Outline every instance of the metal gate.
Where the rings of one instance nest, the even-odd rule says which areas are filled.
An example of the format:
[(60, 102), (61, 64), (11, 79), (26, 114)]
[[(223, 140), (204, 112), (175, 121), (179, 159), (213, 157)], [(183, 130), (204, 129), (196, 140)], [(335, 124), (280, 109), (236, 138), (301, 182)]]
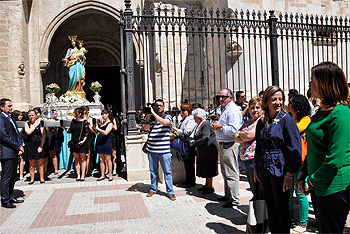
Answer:
[(348, 61), (349, 22), (348, 18), (322, 16), (283, 14), (276, 16), (274, 11), (247, 11), (191, 8), (187, 9), (164, 4), (156, 6), (137, 7), (135, 14), (131, 9), (130, 0), (126, 0), (121, 22), (123, 42), (122, 48), (125, 61), (122, 65), (126, 80), (126, 103), (129, 135), (137, 133), (135, 118), (135, 111), (158, 98), (163, 99), (168, 110), (179, 106), (185, 98), (192, 103), (205, 108), (215, 105), (213, 98), (224, 88), (229, 88), (233, 91), (244, 91), (248, 100), (270, 85), (279, 85), (283, 90), (296, 89), (302, 94), (306, 94), (310, 77), (310, 71), (313, 66), (323, 61), (333, 61), (343, 68), (345, 75), (349, 76)]

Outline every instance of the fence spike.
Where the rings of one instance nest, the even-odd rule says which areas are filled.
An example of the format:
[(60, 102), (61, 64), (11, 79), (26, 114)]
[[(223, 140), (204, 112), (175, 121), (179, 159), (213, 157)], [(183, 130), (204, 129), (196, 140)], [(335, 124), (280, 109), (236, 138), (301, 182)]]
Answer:
[(202, 15), (202, 12), (199, 6), (197, 6), (197, 15), (200, 16)]
[(234, 12), (235, 16), (235, 18), (239, 18), (238, 17), (239, 12), (237, 8), (236, 8)]
[(209, 13), (212, 19), (214, 12), (214, 11), (212, 7), (210, 7), (209, 12)]
[(140, 14), (140, 9), (141, 9), (139, 4), (138, 6), (137, 4), (136, 10), (138, 17)]
[(220, 18), (220, 9), (218, 8), (217, 7), (216, 12), (217, 18)]

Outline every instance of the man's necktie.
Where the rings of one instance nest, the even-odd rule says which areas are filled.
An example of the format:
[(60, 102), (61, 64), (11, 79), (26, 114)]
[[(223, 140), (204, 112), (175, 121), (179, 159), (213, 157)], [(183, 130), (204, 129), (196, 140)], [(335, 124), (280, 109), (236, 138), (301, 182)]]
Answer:
[(8, 114), (7, 117), (12, 124), (15, 129), (17, 133), (18, 134), (19, 134), (18, 130), (15, 125), (12, 119)]

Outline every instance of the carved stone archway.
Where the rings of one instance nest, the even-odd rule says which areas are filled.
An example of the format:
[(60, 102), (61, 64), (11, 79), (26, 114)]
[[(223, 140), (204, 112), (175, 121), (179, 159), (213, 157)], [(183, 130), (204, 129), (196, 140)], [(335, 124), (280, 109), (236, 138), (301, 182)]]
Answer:
[(43, 73), (47, 70), (49, 63), (50, 65), (49, 58), (49, 49), (52, 39), (59, 28), (71, 17), (78, 13), (90, 10), (94, 10), (105, 13), (105, 14), (109, 15), (113, 18), (118, 21), (120, 20), (120, 14), (118, 10), (106, 4), (100, 2), (92, 1), (84, 1), (71, 6), (63, 11), (53, 19), (46, 29), (40, 42), (40, 64), (41, 72)]

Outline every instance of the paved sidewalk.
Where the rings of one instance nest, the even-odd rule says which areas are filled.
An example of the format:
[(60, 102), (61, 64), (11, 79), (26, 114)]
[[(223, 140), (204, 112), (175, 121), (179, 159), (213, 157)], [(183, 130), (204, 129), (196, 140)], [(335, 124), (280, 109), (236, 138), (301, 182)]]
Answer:
[[(241, 175), (240, 191), (241, 205), (233, 208), (222, 208), (223, 202), (217, 202), (217, 196), (223, 194), (223, 182), (221, 174), (214, 178), (215, 194), (203, 195), (196, 188), (205, 182), (203, 178), (197, 178), (197, 186), (187, 189), (177, 186), (173, 187), (178, 200), (173, 202), (166, 197), (164, 183), (159, 186), (160, 192), (152, 197), (145, 197), (150, 187), (150, 181), (128, 182), (120, 177), (116, 177), (111, 183), (106, 180), (97, 182), (95, 177), (88, 177), (85, 182), (75, 182), (73, 171), (60, 170), (57, 176), (50, 175), (51, 180), (42, 185), (36, 180), (34, 185), (28, 185), (26, 181), (18, 181), (15, 187), (17, 196), (25, 198), (25, 202), (17, 205), (17, 209), (5, 209), (0, 206), (0, 233), (112, 233), (244, 233), (246, 228), (246, 216), (248, 209), (248, 203), (252, 196), (248, 189), (249, 185), (245, 175)], [(313, 218), (313, 212), (310, 208), (310, 214)], [(313, 228), (309, 233), (316, 233)]]

